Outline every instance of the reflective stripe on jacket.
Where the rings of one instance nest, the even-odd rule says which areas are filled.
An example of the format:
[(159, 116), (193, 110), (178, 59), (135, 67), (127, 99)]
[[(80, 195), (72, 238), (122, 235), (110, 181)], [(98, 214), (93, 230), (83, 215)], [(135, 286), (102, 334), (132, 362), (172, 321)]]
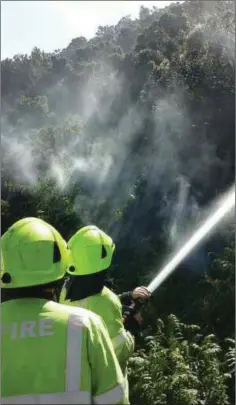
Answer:
[(1, 404), (129, 404), (128, 399), (125, 394), (126, 389), (125, 382), (106, 328), (101, 318), (89, 311), (79, 308), (74, 308), (41, 299), (26, 298), (4, 302), (1, 306), (2, 337), (1, 352), (2, 357), (1, 366)]
[(119, 362), (124, 374), (126, 371), (127, 363), (134, 350), (134, 340), (132, 336), (129, 332), (125, 330), (123, 323), (122, 316), (122, 306), (119, 297), (106, 287), (104, 287), (101, 293), (94, 295), (78, 301), (73, 301), (65, 300), (66, 292), (65, 287), (63, 287), (60, 298), (60, 302), (68, 305), (80, 307), (87, 309), (95, 313), (100, 316), (103, 320), (108, 330), (111, 339)]

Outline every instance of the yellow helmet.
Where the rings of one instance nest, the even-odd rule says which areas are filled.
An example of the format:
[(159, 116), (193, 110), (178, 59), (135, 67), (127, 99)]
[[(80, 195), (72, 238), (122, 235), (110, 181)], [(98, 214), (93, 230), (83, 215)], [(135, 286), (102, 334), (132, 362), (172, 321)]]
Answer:
[(8, 229), (1, 239), (1, 287), (10, 289), (15, 288), (34, 286), (46, 284), (63, 278), (65, 274), (68, 263), (68, 251), (66, 243), (58, 231), (53, 227), (44, 221), (34, 217), (21, 219)]
[(70, 265), (67, 270), (67, 273), (71, 275), (87, 275), (97, 273), (108, 268), (110, 266), (115, 248), (115, 245), (110, 237), (96, 226), (91, 225), (82, 228), (72, 236), (68, 243), (68, 246), (70, 250)]

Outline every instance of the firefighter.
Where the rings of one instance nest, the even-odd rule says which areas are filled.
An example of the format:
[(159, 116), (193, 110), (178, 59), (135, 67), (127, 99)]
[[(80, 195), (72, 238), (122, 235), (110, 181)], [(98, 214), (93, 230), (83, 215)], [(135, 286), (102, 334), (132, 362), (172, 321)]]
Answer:
[[(105, 282), (107, 274), (107, 270), (111, 264), (115, 245), (110, 237), (101, 230), (95, 226), (86, 226), (74, 234), (68, 243), (71, 254), (70, 263), (67, 272), (70, 276), (65, 282), (60, 295), (60, 302), (68, 305), (85, 308), (90, 310), (101, 316), (106, 325), (122, 370), (127, 380), (127, 363), (134, 350), (134, 337), (124, 327), (122, 312), (122, 305), (119, 297), (113, 292), (105, 286)], [(150, 295), (144, 287), (139, 287), (131, 293), (124, 293), (124, 298), (146, 298)]]
[(83, 309), (64, 306), (52, 301), (53, 294), (58, 282), (64, 277), (68, 262), (69, 251), (65, 242), (59, 233), (51, 226), (42, 220), (35, 218), (23, 218), (8, 229), (1, 239), (1, 286), (5, 293), (5, 299), (1, 306), (1, 331), (2, 335), (1, 354), (1, 404), (10, 404), (129, 404), (124, 379), (106, 328), (101, 318), (92, 312)]

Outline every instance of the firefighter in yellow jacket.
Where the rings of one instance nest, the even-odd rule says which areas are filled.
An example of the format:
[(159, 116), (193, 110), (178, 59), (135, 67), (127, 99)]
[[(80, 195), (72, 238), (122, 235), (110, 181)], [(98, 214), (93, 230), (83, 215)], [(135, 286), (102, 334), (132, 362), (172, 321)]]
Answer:
[(68, 249), (65, 242), (59, 233), (51, 226), (42, 220), (34, 218), (26, 218), (15, 223), (1, 238), (1, 286), (4, 290), (5, 299), (1, 306), (1, 404), (129, 404), (125, 388), (124, 379), (106, 328), (101, 318), (92, 312), (79, 308), (73, 308), (55, 303), (52, 299), (56, 285), (64, 277), (68, 262)]
[[(67, 272), (71, 277), (65, 282), (61, 292), (60, 302), (77, 307), (82, 307), (90, 310), (101, 316), (106, 325), (122, 370), (125, 376), (128, 359), (132, 354), (134, 350), (134, 341), (133, 337), (124, 327), (122, 315), (122, 306), (119, 297), (104, 285), (107, 272), (112, 260), (115, 245), (110, 237), (101, 230), (95, 226), (87, 226), (75, 233), (68, 243), (71, 253), (70, 265)], [(140, 287), (134, 290), (133, 295), (136, 298), (145, 298), (149, 297), (149, 293), (144, 288)]]

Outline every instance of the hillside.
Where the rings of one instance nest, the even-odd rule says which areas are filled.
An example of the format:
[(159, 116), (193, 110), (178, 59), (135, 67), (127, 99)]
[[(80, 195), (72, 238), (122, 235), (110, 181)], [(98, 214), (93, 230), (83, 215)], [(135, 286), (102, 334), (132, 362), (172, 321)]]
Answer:
[[(53, 224), (67, 240), (81, 226), (93, 223), (112, 235), (116, 242), (117, 250), (111, 272), (117, 291), (126, 291), (137, 285), (147, 284), (160, 268), (168, 254), (177, 248), (188, 232), (196, 227), (212, 203), (235, 182), (235, 1), (203, 1), (195, 0), (172, 5), (163, 9), (141, 7), (139, 17), (134, 20), (125, 15), (115, 26), (99, 27), (94, 39), (74, 38), (67, 47), (48, 54), (35, 47), (29, 55), (20, 55), (1, 61), (2, 123), (2, 233), (16, 220), (25, 216), (39, 216)], [(134, 404), (185, 405), (221, 405), (234, 403), (234, 381), (227, 373), (232, 372), (235, 312), (234, 303), (234, 232), (232, 227), (223, 228), (197, 249), (159, 289), (145, 311), (145, 327), (137, 344), (145, 353), (138, 351), (130, 364), (131, 400)], [(148, 346), (144, 342), (147, 335), (154, 336)], [(146, 379), (141, 381), (140, 366)]]

